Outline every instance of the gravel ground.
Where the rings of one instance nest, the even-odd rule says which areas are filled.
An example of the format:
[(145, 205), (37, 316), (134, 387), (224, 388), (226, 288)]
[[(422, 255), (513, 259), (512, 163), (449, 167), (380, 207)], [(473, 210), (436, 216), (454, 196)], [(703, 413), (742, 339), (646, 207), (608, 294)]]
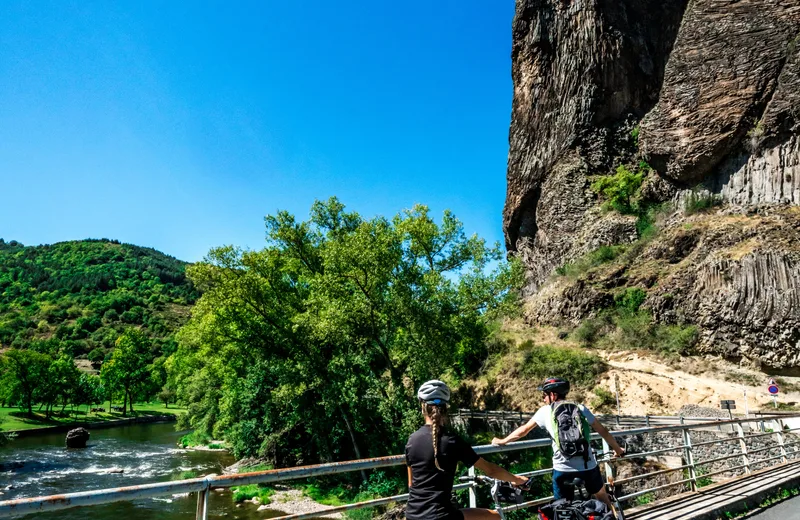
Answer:
[[(284, 488), (285, 489), (278, 488), (275, 494), (270, 497), (271, 502), (268, 507), (272, 509), (280, 510), (289, 514), (296, 514), (316, 512), (331, 509), (331, 506), (322, 505), (303, 495), (300, 490)], [(342, 518), (341, 513), (333, 513), (323, 518)]]

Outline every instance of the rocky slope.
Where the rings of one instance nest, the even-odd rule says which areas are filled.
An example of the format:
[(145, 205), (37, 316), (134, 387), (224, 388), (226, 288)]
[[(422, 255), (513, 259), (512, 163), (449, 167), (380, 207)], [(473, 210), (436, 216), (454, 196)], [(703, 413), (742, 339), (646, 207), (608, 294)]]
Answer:
[[(624, 287), (639, 287), (647, 294), (643, 305), (658, 323), (690, 323), (699, 327), (700, 349), (774, 368), (800, 368), (800, 213), (789, 208), (800, 203), (800, 0), (666, 0), (661, 2), (622, 0), (617, 2), (518, 0), (513, 27), (512, 73), (515, 91), (509, 140), (508, 185), (504, 222), (507, 249), (521, 258), (528, 269), (528, 318), (531, 323), (577, 324), (608, 306)], [(633, 197), (639, 215), (623, 215), (605, 209), (591, 182), (625, 164), (633, 164), (646, 160), (645, 178)], [(569, 278), (553, 276), (556, 269), (604, 245), (635, 244), (621, 261)], [(640, 238), (644, 214), (661, 203), (660, 235), (643, 242)], [(687, 216), (686, 201), (698, 193), (719, 208)]]

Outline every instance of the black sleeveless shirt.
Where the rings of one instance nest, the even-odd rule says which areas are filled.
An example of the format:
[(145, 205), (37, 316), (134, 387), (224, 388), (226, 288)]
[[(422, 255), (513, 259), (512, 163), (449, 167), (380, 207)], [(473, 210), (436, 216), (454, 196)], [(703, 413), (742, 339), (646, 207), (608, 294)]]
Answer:
[(459, 461), (468, 467), (473, 466), (480, 458), (469, 444), (453, 433), (444, 428), (441, 432), (438, 447), (438, 462), (443, 471), (439, 471), (435, 466), (431, 427), (426, 424), (410, 436), (405, 450), (406, 464), (411, 468), (412, 479), (406, 511), (406, 518), (410, 520), (430, 520), (450, 517), (455, 509), (451, 502), (451, 496), (456, 467)]

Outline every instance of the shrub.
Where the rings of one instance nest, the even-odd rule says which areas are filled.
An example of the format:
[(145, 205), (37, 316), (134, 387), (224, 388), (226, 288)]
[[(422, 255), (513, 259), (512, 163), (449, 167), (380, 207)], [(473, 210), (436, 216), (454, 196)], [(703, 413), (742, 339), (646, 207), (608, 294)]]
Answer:
[(645, 291), (637, 287), (629, 287), (622, 292), (616, 295), (614, 299), (616, 308), (621, 311), (625, 312), (634, 313), (639, 310), (647, 295)]
[(695, 188), (688, 195), (684, 203), (684, 214), (689, 215), (700, 212), (722, 205), (723, 201), (722, 197), (719, 195)]
[(209, 435), (203, 432), (199, 431), (195, 431), (193, 432), (182, 436), (178, 442), (178, 444), (184, 448), (191, 447), (189, 446), (205, 445), (209, 443), (211, 439)]
[(605, 199), (604, 208), (612, 209), (622, 214), (638, 214), (638, 209), (635, 199), (646, 175), (650, 171), (650, 167), (642, 160), (634, 172), (625, 165), (618, 166), (614, 175), (599, 176), (590, 186), (593, 191)]
[(593, 391), (596, 397), (591, 402), (592, 409), (602, 413), (606, 413), (612, 410), (616, 402), (615, 395), (608, 390), (602, 387), (596, 387)]
[(572, 333), (574, 339), (584, 345), (592, 345), (601, 337), (607, 333), (612, 325), (608, 319), (608, 316), (605, 314), (598, 317), (584, 320)]
[(691, 354), (693, 348), (697, 341), (699, 334), (698, 328), (694, 326), (676, 325), (660, 325), (655, 328), (655, 345), (657, 350), (666, 355), (671, 356), (682, 356)]
[(596, 355), (572, 348), (535, 345), (530, 340), (521, 345), (520, 349), (524, 351), (524, 356), (520, 369), (521, 375), (536, 380), (542, 380), (547, 377), (563, 377), (570, 380), (572, 384), (579, 387), (590, 388), (596, 385), (598, 377), (607, 370), (607, 365)]
[(617, 307), (602, 314), (598, 317), (585, 320), (572, 331), (573, 338), (585, 345), (594, 345), (606, 348), (615, 348), (625, 350), (645, 349), (658, 352), (667, 357), (690, 355), (698, 337), (698, 328), (690, 325), (667, 325), (654, 323), (650, 311), (639, 308), (644, 292), (639, 289), (633, 288), (625, 291), (622, 296), (616, 299)]

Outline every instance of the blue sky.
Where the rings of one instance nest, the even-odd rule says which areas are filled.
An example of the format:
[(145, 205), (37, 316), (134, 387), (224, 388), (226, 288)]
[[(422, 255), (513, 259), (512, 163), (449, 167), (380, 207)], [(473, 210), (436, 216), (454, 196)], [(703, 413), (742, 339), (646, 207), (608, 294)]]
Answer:
[(186, 261), (200, 260), (212, 246), (227, 244), (259, 249), (264, 243), (263, 216), (285, 208), (304, 219), (313, 201), (334, 195), (365, 216), (393, 214), (416, 203), (428, 204), (437, 215), (449, 207), (464, 221), (467, 232), (500, 241), (512, 92), (510, 54), (514, 0), (409, 0), (402, 2), (264, 0), (256, 2), (57, 1), (41, 2), (3, 0), (0, 11), (0, 237), (33, 245), (73, 239), (105, 237), (156, 248)]

